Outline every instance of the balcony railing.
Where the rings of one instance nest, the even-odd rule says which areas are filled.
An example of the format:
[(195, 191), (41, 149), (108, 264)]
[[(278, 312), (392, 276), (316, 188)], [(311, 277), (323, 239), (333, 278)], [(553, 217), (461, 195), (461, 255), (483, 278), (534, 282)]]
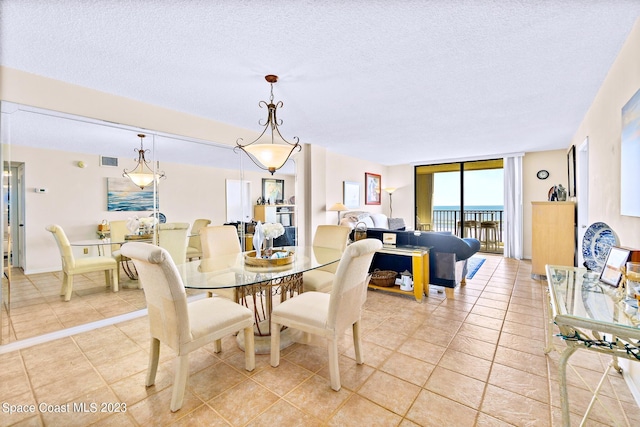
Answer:
[(481, 225), (484, 222), (497, 222), (497, 244), (494, 246), (501, 251), (501, 245), (503, 233), (503, 210), (466, 210), (463, 212), (464, 218), (464, 230), (461, 230), (460, 215), (460, 210), (434, 210), (432, 213), (432, 220), (431, 229), (435, 231), (449, 231), (461, 237), (474, 237), (483, 240), (480, 232), (487, 232), (482, 230)]

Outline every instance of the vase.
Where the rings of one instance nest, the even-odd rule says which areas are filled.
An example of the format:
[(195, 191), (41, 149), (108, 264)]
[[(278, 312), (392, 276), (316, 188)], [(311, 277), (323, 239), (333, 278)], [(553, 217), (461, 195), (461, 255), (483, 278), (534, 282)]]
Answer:
[(271, 254), (273, 249), (273, 238), (265, 238), (264, 243), (264, 249), (265, 253)]

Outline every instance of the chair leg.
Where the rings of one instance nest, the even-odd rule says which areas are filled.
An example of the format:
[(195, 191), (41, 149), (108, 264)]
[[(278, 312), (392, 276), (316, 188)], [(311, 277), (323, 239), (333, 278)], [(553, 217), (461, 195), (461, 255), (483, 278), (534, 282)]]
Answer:
[(172, 396), (170, 410), (174, 412), (180, 409), (182, 405), (188, 377), (188, 353), (184, 355), (177, 356), (175, 364), (175, 377), (172, 392)]
[(363, 364), (363, 361), (361, 345), (360, 323), (360, 319), (352, 325), (355, 355), (356, 357), (356, 364)]
[(65, 274), (66, 282), (66, 288), (63, 284), (63, 288), (65, 288), (65, 301), (69, 301), (71, 297), (73, 286), (73, 275), (67, 274)]
[(447, 299), (454, 299), (454, 290), (453, 288), (445, 287), (445, 294)]
[(214, 341), (214, 353), (220, 353), (222, 350), (222, 340), (220, 339)]
[(271, 325), (271, 360), (270, 362), (272, 367), (276, 367), (279, 366), (280, 354), (280, 331), (281, 325), (276, 323), (275, 324), (272, 320)]
[(255, 368), (255, 345), (254, 336), (253, 325), (244, 329), (244, 335), (245, 357), (245, 369), (248, 371), (253, 371)]
[(151, 338), (150, 347), (149, 361), (147, 373), (146, 384), (147, 387), (151, 386), (155, 383), (155, 379), (159, 360), (160, 346), (160, 341), (155, 338)]
[(328, 340), (329, 365), (331, 388), (335, 391), (339, 391), (341, 387), (339, 370), (339, 366), (338, 343), (335, 336)]
[(113, 285), (113, 281), (111, 275), (111, 271), (107, 269), (107, 270), (104, 271), (105, 275), (105, 279), (106, 287), (112, 287)]
[(118, 267), (115, 269), (110, 270), (111, 277), (112, 291), (114, 292), (118, 292), (119, 290), (119, 280)]
[(63, 272), (62, 284), (61, 285), (60, 296), (64, 296), (66, 293), (66, 289), (68, 285), (68, 278), (67, 273)]

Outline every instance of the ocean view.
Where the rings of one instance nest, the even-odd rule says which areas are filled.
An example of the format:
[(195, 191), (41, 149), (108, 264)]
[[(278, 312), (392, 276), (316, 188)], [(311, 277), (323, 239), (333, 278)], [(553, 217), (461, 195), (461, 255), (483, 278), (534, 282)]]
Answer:
[[(472, 211), (481, 210), (490, 210), (495, 211), (504, 210), (504, 205), (488, 205), (484, 206), (480, 205), (471, 205), (469, 206), (465, 206), (465, 210), (474, 210)], [(446, 210), (460, 210), (460, 206), (434, 206), (432, 210), (437, 210), (441, 211)]]

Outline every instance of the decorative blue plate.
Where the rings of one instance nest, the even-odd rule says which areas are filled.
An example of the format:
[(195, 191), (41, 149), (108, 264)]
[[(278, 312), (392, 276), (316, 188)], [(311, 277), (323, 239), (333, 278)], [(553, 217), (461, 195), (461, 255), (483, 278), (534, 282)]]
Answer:
[(582, 253), (586, 264), (589, 269), (597, 272), (601, 271), (605, 263), (610, 247), (619, 245), (618, 238), (612, 229), (606, 224), (602, 222), (595, 222), (587, 229), (582, 242)]
[[(162, 213), (159, 212), (157, 215), (158, 217), (158, 222), (161, 223), (166, 223), (166, 216)], [(148, 216), (153, 217), (155, 216), (153, 213)]]

